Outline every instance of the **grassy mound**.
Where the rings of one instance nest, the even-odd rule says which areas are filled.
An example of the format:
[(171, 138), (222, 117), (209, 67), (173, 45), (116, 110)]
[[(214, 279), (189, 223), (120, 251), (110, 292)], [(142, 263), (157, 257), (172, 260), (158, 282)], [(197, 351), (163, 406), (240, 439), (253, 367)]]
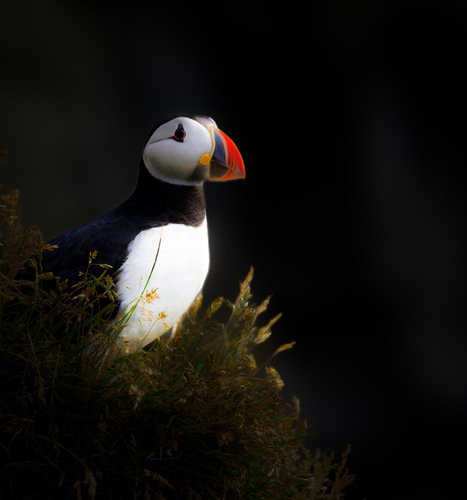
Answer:
[[(239, 295), (234, 302), (219, 298), (202, 312), (200, 299), (190, 309), (173, 338), (158, 339), (148, 349), (110, 361), (105, 355), (112, 346), (119, 327), (110, 327), (107, 319), (114, 307), (111, 301), (104, 309), (98, 303), (113, 298), (112, 282), (105, 268), (95, 269), (90, 256), (90, 272), (73, 288), (42, 272), (39, 259), (43, 251), (52, 251), (43, 243), (38, 229), (20, 230), (15, 213), (18, 194), (14, 192), (2, 197), (3, 236), (0, 258), (0, 498), (163, 499), (179, 498), (188, 499), (339, 499), (352, 478), (345, 469), (346, 452), (338, 464), (332, 454), (311, 453), (301, 442), (307, 431), (306, 422), (300, 418), (298, 400), (287, 403), (280, 396), (281, 378), (269, 363), (258, 367), (252, 352), (255, 346), (267, 339), (276, 317), (259, 328), (256, 320), (267, 308), (268, 299), (257, 305), (251, 304), (251, 271), (241, 285)], [(33, 271), (28, 278), (17, 279), (18, 272), (27, 264)], [(274, 353), (290, 347), (285, 345)]]

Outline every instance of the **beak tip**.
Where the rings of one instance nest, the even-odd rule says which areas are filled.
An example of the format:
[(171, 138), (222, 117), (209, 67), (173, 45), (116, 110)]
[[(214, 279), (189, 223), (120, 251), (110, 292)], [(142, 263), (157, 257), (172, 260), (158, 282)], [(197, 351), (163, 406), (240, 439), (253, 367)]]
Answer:
[[(245, 178), (245, 166), (241, 155), (237, 147), (231, 139), (223, 132), (216, 128), (214, 134), (220, 139), (218, 143), (222, 144), (221, 151), (222, 149), (221, 160), (227, 170), (224, 175), (216, 178), (211, 176), (211, 180), (224, 181), (243, 179)], [(213, 159), (217, 159), (215, 151)]]
[(234, 178), (237, 179), (245, 179), (246, 175), (245, 170), (243, 163), (242, 163), (241, 167), (236, 167), (236, 174)]

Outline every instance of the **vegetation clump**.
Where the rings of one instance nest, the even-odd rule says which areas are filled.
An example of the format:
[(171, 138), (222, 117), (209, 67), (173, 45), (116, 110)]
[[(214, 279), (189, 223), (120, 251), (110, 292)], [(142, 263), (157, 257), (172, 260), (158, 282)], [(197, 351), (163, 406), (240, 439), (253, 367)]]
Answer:
[[(36, 228), (20, 229), (15, 212), (18, 192), (2, 195), (1, 217), (3, 233), (0, 260), (0, 498), (155, 499), (340, 499), (353, 478), (345, 468), (347, 452), (337, 464), (332, 454), (311, 453), (302, 443), (309, 427), (300, 417), (298, 399), (287, 404), (280, 396), (282, 380), (269, 361), (258, 367), (252, 349), (268, 338), (277, 316), (261, 327), (257, 326), (258, 317), (267, 309), (268, 299), (257, 305), (251, 303), (252, 270), (241, 284), (239, 294), (234, 302), (219, 298), (202, 311), (200, 298), (190, 309), (172, 337), (159, 339), (140, 352), (113, 358), (106, 357), (121, 326), (108, 322), (114, 311), (112, 282), (105, 267), (95, 268), (91, 254), (88, 271), (74, 287), (41, 271), (41, 252), (54, 250), (43, 243), (40, 233)], [(29, 268), (29, 274), (19, 272)]]

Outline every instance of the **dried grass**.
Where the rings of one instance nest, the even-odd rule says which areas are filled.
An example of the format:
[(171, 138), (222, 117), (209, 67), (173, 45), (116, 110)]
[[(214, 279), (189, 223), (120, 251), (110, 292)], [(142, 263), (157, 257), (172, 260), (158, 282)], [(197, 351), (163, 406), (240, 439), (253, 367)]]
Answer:
[[(302, 444), (309, 428), (300, 415), (298, 399), (287, 403), (279, 396), (283, 382), (269, 361), (258, 367), (253, 353), (255, 346), (266, 341), (278, 316), (261, 327), (257, 326), (258, 316), (266, 311), (268, 299), (257, 305), (251, 303), (252, 269), (241, 284), (238, 297), (232, 302), (219, 298), (202, 311), (201, 298), (194, 303), (172, 338), (157, 339), (148, 349), (108, 362), (105, 355), (119, 331), (109, 327), (108, 319), (114, 311), (112, 282), (105, 267), (94, 267), (90, 256), (89, 268), (75, 288), (42, 272), (40, 263), (42, 251), (54, 251), (44, 244), (36, 228), (20, 229), (15, 211), (19, 193), (15, 191), (2, 197), (1, 217), (4, 231), (0, 256), (0, 464), (0, 498), (153, 499), (340, 499), (353, 478), (345, 468), (348, 449), (337, 463), (333, 454), (313, 453)], [(18, 272), (29, 268), (29, 276), (18, 279)], [(223, 322), (218, 319), (227, 309), (229, 318)], [(292, 347), (292, 343), (285, 345), (274, 353)], [(104, 299), (108, 303), (104, 309), (99, 306)]]

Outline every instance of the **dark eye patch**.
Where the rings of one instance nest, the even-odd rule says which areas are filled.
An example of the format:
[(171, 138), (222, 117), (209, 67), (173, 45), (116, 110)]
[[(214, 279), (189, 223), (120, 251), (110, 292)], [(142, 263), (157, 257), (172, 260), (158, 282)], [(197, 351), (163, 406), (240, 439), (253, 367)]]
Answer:
[(186, 133), (181, 123), (179, 123), (177, 128), (172, 137), (172, 138), (178, 142), (183, 142), (184, 138), (186, 137)]

